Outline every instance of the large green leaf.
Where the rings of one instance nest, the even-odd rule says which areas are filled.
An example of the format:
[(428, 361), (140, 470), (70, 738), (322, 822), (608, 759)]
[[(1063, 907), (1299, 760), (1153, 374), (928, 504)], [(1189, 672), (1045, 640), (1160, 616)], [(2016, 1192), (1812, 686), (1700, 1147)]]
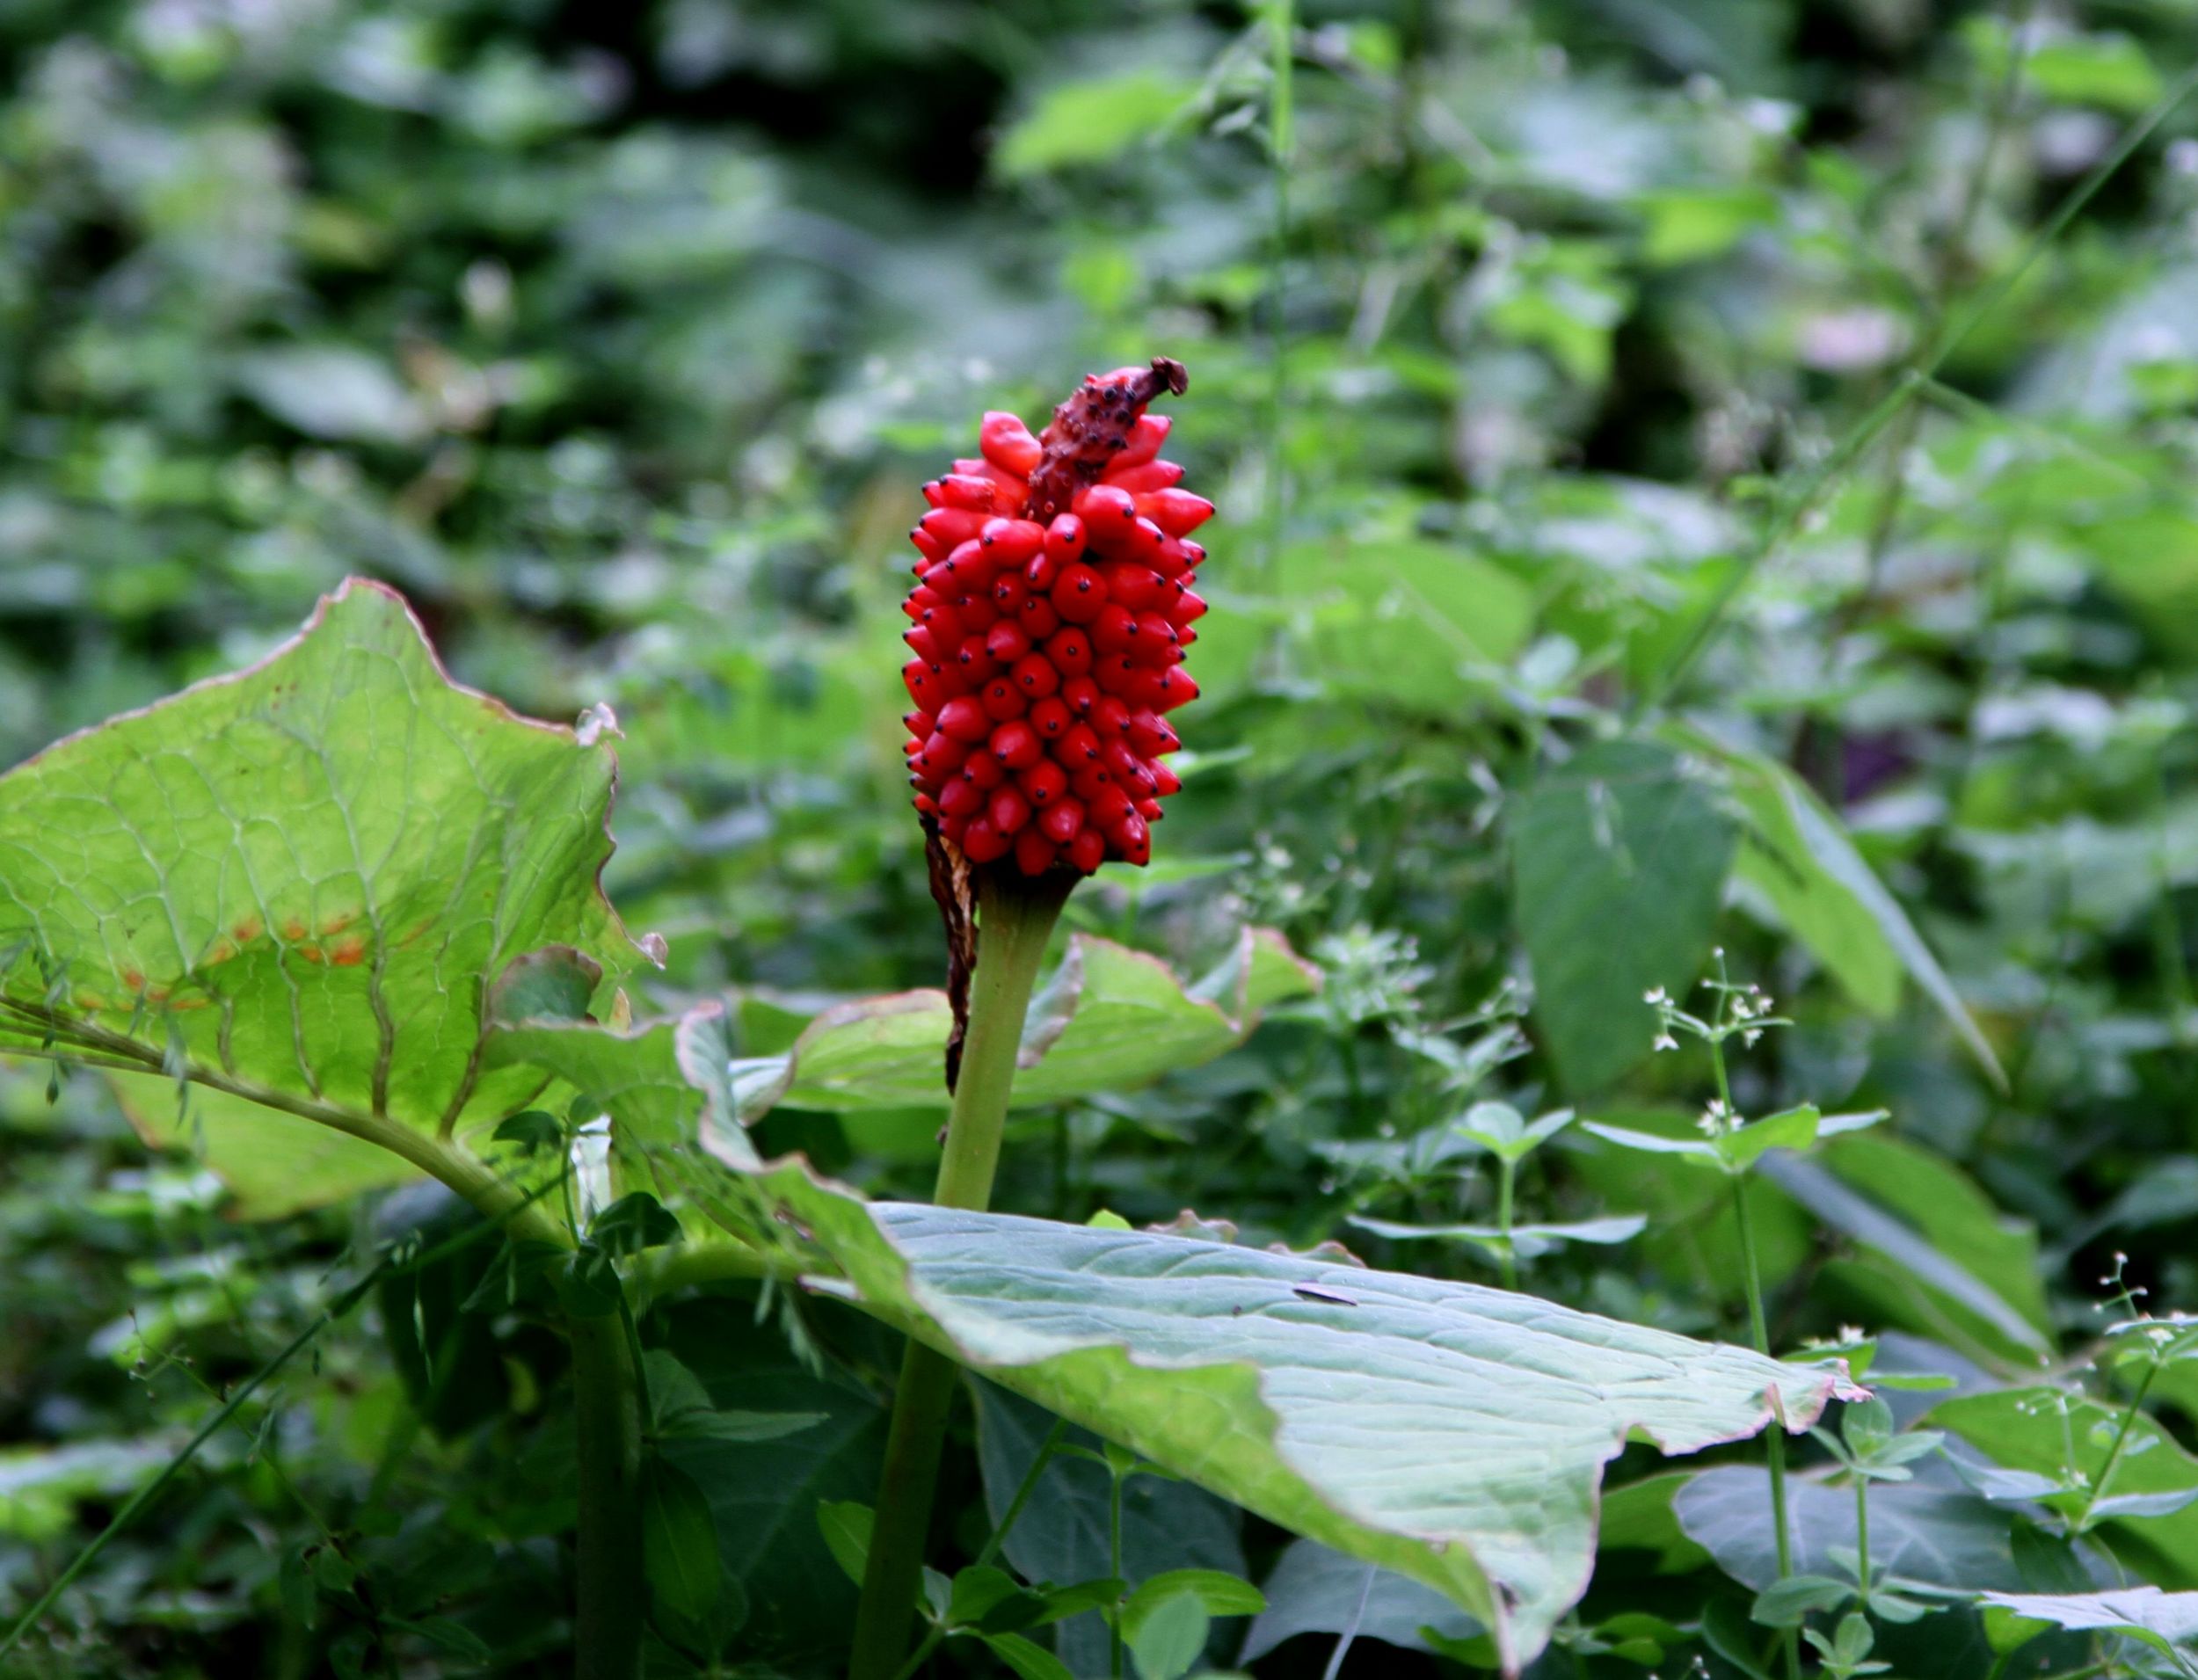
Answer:
[[(1110, 1472), (1093, 1458), (1068, 1452), (1052, 1457), (1003, 1546), (1004, 1553), (1028, 1581), (1068, 1584), (1113, 1575)], [(1133, 1587), (1173, 1570), (1209, 1569), (1240, 1576), (1247, 1573), (1237, 1510), (1190, 1482), (1139, 1474), (1130, 1478), (1122, 1489), (1121, 1577)], [(1052, 1424), (1051, 1415), (996, 1385), (974, 1382), (979, 1453), (987, 1511), (995, 1524), (1003, 1516)], [(1063, 1620), (1054, 1632), (1055, 1649), (1076, 1673), (1103, 1672), (1107, 1661), (1107, 1632), (1096, 1613), (1088, 1612)], [(1077, 1429), (1064, 1444), (1090, 1451), (1099, 1444), (1094, 1435)]]
[[(649, 953), (629, 938), (599, 889), (616, 765), (600, 719), (579, 731), (528, 721), (448, 680), (401, 600), (380, 585), (353, 580), (324, 601), (301, 635), (258, 664), (67, 739), (0, 778), (0, 1047), (35, 1048), (53, 1026), (94, 1058), (206, 1073), (251, 1094), (430, 1133), (490, 1122), (521, 1105), (543, 1082), (538, 1068), (486, 1065), (482, 1051), (498, 985), (517, 959), (550, 945), (571, 949), (563, 966), (601, 1000)], [(269, 1175), (258, 1153), (283, 1121), (210, 1099), (190, 1116), (214, 1164), (255, 1189), (255, 1211), (339, 1195), (388, 1175), (363, 1149), (318, 1150), (299, 1184)]]
[[(2031, 1475), (2014, 1493), (2036, 1498), (2067, 1516), (2105, 1518), (2114, 1555), (2145, 1578), (2170, 1587), (2198, 1587), (2198, 1462), (2148, 1415), (2042, 1385), (1956, 1398), (1935, 1406), (1925, 1421), (1962, 1438), (2001, 1466)], [(2111, 1461), (2114, 1472), (2094, 1503), (2090, 1493)], [(2129, 1419), (2126, 1440), (2115, 1445), (2126, 1415)]]
[(2117, 1633), (2143, 1641), (2173, 1659), (2178, 1647), (2198, 1642), (2198, 1592), (2165, 1593), (2150, 1586), (2086, 1594), (2061, 1595), (1989, 1592), (1983, 1595), (1988, 1618), (2002, 1633), (1998, 1642), (2005, 1649), (2020, 1641), (2022, 1636), (2050, 1625), (2071, 1630)]
[(1836, 818), (1797, 776), (1771, 758), (1728, 745), (1698, 729), (1675, 724), (1667, 733), (1685, 748), (1714, 756), (1729, 773), (1731, 793), (1747, 824), (1735, 865), (1740, 876), (1758, 888), (1795, 937), (1809, 948), (1857, 1002), (1880, 1016), (1891, 1015), (1898, 1002), (1903, 971), (1912, 977), (1996, 1082), (2005, 1080), (1996, 1057), (1934, 956), (1897, 903), (1862, 858)]
[(868, 1204), (790, 1162), (753, 1178), (761, 1204), (740, 1234), (801, 1267), (810, 1289), (841, 1295), (1023, 1395), (1284, 1526), (1437, 1589), (1490, 1629), (1514, 1664), (1538, 1651), (1590, 1578), (1601, 1467), (1636, 1438), (1678, 1454), (1755, 1433), (1777, 1413), (1802, 1428), (1846, 1385), (1837, 1367), (1803, 1368), (1566, 1309), (1531, 1297), (1183, 1238), (915, 1205)]
[(1533, 968), (1535, 1019), (1568, 1087), (1585, 1093), (1605, 1086), (1648, 1054), (1656, 1027), (1642, 993), (1658, 985), (1684, 1000), (1707, 955), (1735, 838), (1709, 783), (1682, 757), (1652, 743), (1618, 740), (1596, 745), (1547, 774), (1517, 811), (1510, 834), (1517, 923)]
[(2001, 1214), (1983, 1191), (1951, 1163), (1925, 1148), (1890, 1135), (1838, 1138), (1818, 1161), (1783, 1159), (1765, 1164), (1770, 1176), (1818, 1218), (1857, 1240), (1859, 1254), (1830, 1263), (1838, 1281), (1867, 1298), (1876, 1319), (1931, 1335), (1958, 1333), (1970, 1348), (2020, 1367), (2033, 1364), (2051, 1350), (2051, 1320), (2040, 1275), (2035, 1233), (2026, 1224)]
[[(1265, 1008), (1313, 993), (1320, 978), (1271, 930), (1245, 928), (1226, 960), (1188, 987), (1155, 958), (1083, 933), (1072, 937), (1060, 966), (1030, 1006), (1014, 1096), (1018, 1105), (1037, 1105), (1147, 1083), (1171, 1071), (1206, 1062), (1242, 1043)], [(739, 1117), (751, 1122), (775, 1106), (840, 1111), (948, 1106), (943, 1058), (952, 1017), (944, 992), (922, 990), (838, 1005), (815, 1018), (785, 1054), (737, 1062), (731, 1070)]]
[(1512, 574), (1459, 547), (1416, 538), (1338, 537), (1291, 545), (1279, 555), (1273, 587), (1291, 605), (1290, 623), (1310, 667), (1329, 690), (1431, 713), (1452, 715), (1485, 690), (1493, 675), (1524, 644), (1533, 622), (1533, 593)]

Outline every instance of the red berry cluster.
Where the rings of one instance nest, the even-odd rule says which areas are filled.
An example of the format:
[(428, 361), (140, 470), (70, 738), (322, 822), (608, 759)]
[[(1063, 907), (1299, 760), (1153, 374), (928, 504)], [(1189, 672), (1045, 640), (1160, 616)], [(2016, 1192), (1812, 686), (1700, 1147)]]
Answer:
[(1206, 603), (1189, 587), (1205, 550), (1189, 537), (1214, 511), (1210, 502), (1177, 487), (1183, 468), (1156, 458), (1171, 423), (1144, 411), (1154, 396), (1187, 388), (1181, 364), (1157, 358), (1152, 366), (1088, 377), (1037, 438), (1013, 413), (987, 412), (980, 432), (981, 458), (956, 461), (952, 473), (923, 487), (931, 509), (910, 535), (921, 556), (904, 609), (914, 624), (904, 637), (917, 656), (902, 671), (916, 709), (905, 717), (916, 808), (975, 865), (1012, 856), (1023, 875), (1037, 876), (1059, 864), (1088, 875), (1110, 857), (1141, 866), (1150, 859), (1150, 827), (1180, 781), (1161, 760), (1181, 744), (1162, 716), (1198, 694), (1182, 665)]

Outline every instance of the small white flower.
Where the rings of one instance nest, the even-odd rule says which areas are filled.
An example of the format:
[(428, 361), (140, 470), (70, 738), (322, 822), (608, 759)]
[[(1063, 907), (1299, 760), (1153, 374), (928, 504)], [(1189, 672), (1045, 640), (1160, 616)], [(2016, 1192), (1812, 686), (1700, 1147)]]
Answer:
[(1653, 1050), (1657, 1052), (1678, 1050), (1678, 1046), (1675, 1038), (1668, 1033), (1660, 1033), (1654, 1040)]

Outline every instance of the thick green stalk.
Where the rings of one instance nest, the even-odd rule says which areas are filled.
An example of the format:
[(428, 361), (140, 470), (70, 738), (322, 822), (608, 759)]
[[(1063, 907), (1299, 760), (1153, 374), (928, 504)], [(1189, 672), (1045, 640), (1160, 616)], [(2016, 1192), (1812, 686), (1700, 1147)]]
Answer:
[[(1033, 881), (988, 869), (979, 877), (978, 957), (972, 978), (969, 1024), (935, 1192), (937, 1205), (982, 1210), (990, 1200), (1029, 1001), (1052, 930), (1076, 877), (1059, 870)], [(958, 1371), (952, 1359), (911, 1339), (904, 1356), (875, 1510), (874, 1524), (850, 1656), (848, 1680), (889, 1680), (901, 1664), (908, 1646), (945, 1427)]]
[(643, 1434), (639, 1375), (622, 1314), (569, 1317), (577, 1438), (579, 1510), (575, 1680), (637, 1680), (641, 1673), (645, 1593), (640, 1497)]

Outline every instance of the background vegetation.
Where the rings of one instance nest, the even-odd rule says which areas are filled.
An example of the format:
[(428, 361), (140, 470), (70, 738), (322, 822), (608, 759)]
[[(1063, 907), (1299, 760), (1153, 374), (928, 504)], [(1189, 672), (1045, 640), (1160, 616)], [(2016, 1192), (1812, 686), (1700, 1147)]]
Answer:
[[(1396, 1225), (1488, 1226), (1513, 1175), (1452, 1125), (1479, 1102), (1685, 1138), (1718, 1087), (1699, 1043), (1656, 1057), (1653, 986), (1706, 1015), (1714, 961), (1794, 1024), (1731, 1050), (1733, 1103), (1891, 1116), (1748, 1182), (1774, 1344), (1874, 1336), (1876, 1368), (1954, 1379), (1887, 1397), (1962, 1449), (1873, 1493), (1880, 1551), (1934, 1614), (1874, 1608), (1882, 1657), (1910, 1676), (2140, 1671), (2187, 1659), (2094, 1633), (1993, 1651), (1974, 1592), (2198, 1586), (2198, 1364), (2096, 1368), (2113, 1318), (2198, 1302), (2198, 1010), (2189, 971), (2198, 859), (2198, 102), (2180, 110), (2198, 21), (2180, 0), (1603, 0), (1307, 5), (1292, 19), (1217, 4), (688, 0), (599, 8), (531, 0), (13, 0), (0, 23), (0, 760), (266, 651), (349, 571), (403, 588), (459, 678), (549, 718), (608, 701), (625, 731), (612, 899), (670, 947), (650, 1008), (731, 993), (744, 1054), (774, 1054), (827, 1000), (936, 982), (943, 957), (896, 749), (905, 528), (986, 406), (1039, 417), (1082, 371), (1166, 352), (1192, 369), (1171, 451), (1219, 503), (1184, 779), (1147, 869), (1080, 893), (1069, 920), (1203, 971), (1249, 922), (1279, 929), (1326, 977), (1237, 1051), (1159, 1085), (1019, 1116), (998, 1206), (1068, 1218), (1228, 1218), (1249, 1245), (1339, 1239), (1375, 1264), (1482, 1280), (1710, 1339), (1749, 1335), (1734, 1218), (1716, 1177), (1573, 1126), (1519, 1167), (1520, 1220), (1646, 1219), (1623, 1243), (1397, 1236)], [(570, 1423), (557, 1342), (523, 1314), (469, 1310), (484, 1254), (394, 1280), (246, 1410), (79, 1584), (18, 1671), (81, 1677), (561, 1672)], [(26, 1062), (0, 1067), (0, 1622), (27, 1603), (225, 1391), (316, 1317), (339, 1260), (453, 1209), (419, 1187), (330, 1209), (279, 1175), (239, 1198), (197, 1162), (171, 1112)], [(671, 1303), (649, 1325), (726, 1407), (823, 1414), (797, 1437), (710, 1449), (728, 1610), (716, 1653), (656, 1652), (666, 1673), (832, 1673), (854, 1599), (817, 1523), (818, 1502), (871, 1497), (892, 1346), (849, 1316), (732, 1289)], [(1756, 1449), (1687, 1483), (1621, 1462), (1594, 1590), (1540, 1673), (1743, 1672), (1764, 1654), (1748, 1605), (1773, 1574)], [(1266, 1616), (1217, 1626), (1212, 1660), (1274, 1676), (1318, 1673), (1354, 1625), (1345, 1673), (1458, 1672), (1468, 1626), (1183, 1484), (1133, 1480), (1125, 1569), (1221, 1568), (1267, 1584)], [(928, 1188), (936, 1112), (776, 1109), (760, 1134), (882, 1196)], [(935, 1561), (974, 1556), (1044, 1422), (987, 1390), (950, 1453)], [(1103, 1573), (1105, 1470), (1080, 1459), (1054, 1466), (1009, 1558), (1032, 1580)], [(1802, 1444), (1807, 1568), (1837, 1578), (1852, 1501)], [(940, 1672), (993, 1672), (957, 1640)]]

